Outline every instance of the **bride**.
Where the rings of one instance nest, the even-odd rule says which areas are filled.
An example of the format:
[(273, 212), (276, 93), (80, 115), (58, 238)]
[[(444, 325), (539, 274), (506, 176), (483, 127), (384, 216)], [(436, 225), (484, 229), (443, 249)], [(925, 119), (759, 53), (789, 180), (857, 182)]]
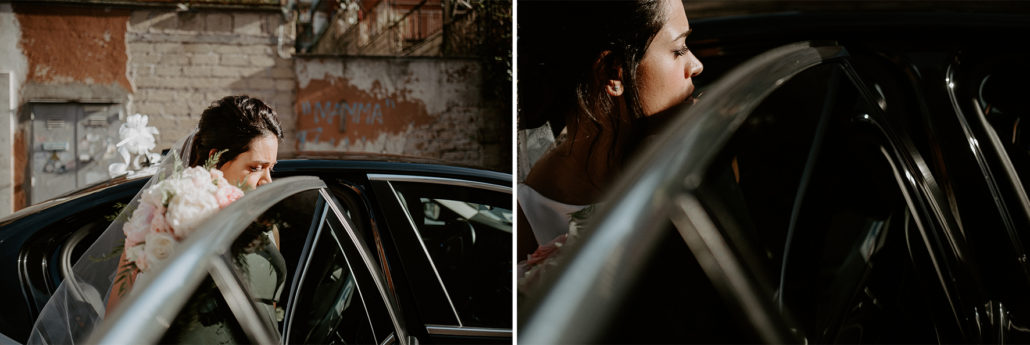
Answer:
[[(220, 175), (229, 183), (248, 190), (271, 182), (270, 172), (276, 162), (278, 146), (284, 135), (275, 111), (262, 101), (246, 96), (229, 96), (215, 102), (203, 112), (197, 129), (189, 137), (183, 139), (169, 152), (154, 176), (169, 176), (179, 162), (186, 162), (189, 167), (200, 166), (211, 160)], [(85, 341), (91, 332), (131, 289), (139, 271), (126, 257), (126, 250), (121, 250), (121, 257), (108, 255), (127, 242), (123, 229), (131, 211), (140, 203), (143, 192), (159, 181), (152, 178), (76, 263), (71, 277), (66, 277), (42, 311), (30, 335), (28, 343), (71, 344)], [(223, 302), (203, 290), (215, 288), (209, 280), (195, 293), (162, 341), (197, 343), (223, 343), (241, 339), (238, 332), (216, 316), (230, 316)], [(264, 285), (256, 288), (254, 297), (269, 304), (267, 310), (274, 319), (275, 303), (281, 290), (285, 274), (285, 264), (278, 250), (278, 231), (276, 227), (255, 224), (256, 231), (245, 231), (251, 237), (239, 239), (252, 247), (238, 264), (242, 266), (260, 266), (264, 269), (250, 269), (241, 266), (242, 271), (255, 273), (249, 277), (252, 284)], [(115, 279), (125, 272), (128, 279)], [(167, 159), (176, 155), (182, 159)], [(255, 249), (253, 243), (262, 244)]]

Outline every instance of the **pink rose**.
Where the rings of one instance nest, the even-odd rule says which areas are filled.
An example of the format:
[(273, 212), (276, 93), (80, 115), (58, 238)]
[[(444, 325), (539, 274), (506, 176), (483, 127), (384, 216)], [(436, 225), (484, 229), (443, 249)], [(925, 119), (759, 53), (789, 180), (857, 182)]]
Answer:
[(215, 194), (215, 197), (218, 202), (219, 208), (223, 208), (242, 197), (244, 193), (241, 189), (235, 186), (230, 185), (227, 183), (220, 183), (218, 189)]
[(165, 215), (166, 221), (172, 229), (176, 239), (182, 239), (188, 236), (196, 227), (219, 209), (219, 204), (212, 194), (204, 190), (189, 188), (178, 192), (169, 202), (168, 209)]
[(164, 215), (167, 208), (159, 207), (153, 216), (149, 228), (149, 232), (154, 233), (162, 233), (171, 232), (171, 227), (166, 221)]

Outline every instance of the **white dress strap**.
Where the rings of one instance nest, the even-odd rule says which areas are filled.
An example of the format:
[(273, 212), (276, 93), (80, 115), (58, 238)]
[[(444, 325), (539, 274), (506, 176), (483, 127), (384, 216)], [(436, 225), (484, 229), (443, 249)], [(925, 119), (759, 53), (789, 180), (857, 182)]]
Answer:
[(574, 205), (562, 203), (548, 198), (521, 182), (518, 186), (518, 203), (532, 230), (538, 244), (542, 245), (548, 243), (557, 237), (568, 232), (571, 215), (587, 207), (589, 205)]

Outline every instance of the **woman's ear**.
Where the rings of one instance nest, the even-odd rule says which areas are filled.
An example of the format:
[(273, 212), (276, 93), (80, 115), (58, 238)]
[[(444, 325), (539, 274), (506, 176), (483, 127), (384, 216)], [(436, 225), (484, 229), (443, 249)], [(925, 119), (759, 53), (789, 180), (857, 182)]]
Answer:
[(618, 97), (622, 95), (624, 91), (623, 86), (621, 80), (609, 80), (605, 87), (606, 92), (610, 95), (614, 97)]
[(209, 152), (208, 156), (209, 158), (215, 154), (217, 153), (216, 149), (211, 149)]
[(604, 84), (605, 90), (611, 97), (618, 97), (622, 95), (624, 91), (624, 86), (621, 81), (623, 72), (621, 67), (612, 58), (612, 51), (606, 50), (599, 55), (594, 65), (594, 70), (599, 79), (605, 80)]

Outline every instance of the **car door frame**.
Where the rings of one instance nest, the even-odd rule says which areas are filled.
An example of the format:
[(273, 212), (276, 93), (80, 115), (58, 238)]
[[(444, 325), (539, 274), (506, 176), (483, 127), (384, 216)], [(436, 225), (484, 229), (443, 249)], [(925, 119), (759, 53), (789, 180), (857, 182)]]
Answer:
[[(447, 186), (456, 186), (512, 195), (512, 187), (493, 183), (450, 177), (427, 176), (408, 173), (370, 173), (367, 177), (377, 198), (377, 202), (385, 215), (386, 222), (392, 231), (391, 236), (406, 274), (418, 276), (408, 281), (436, 281), (432, 288), (437, 301), (446, 300), (454, 324), (446, 324), (427, 322), (422, 325), (427, 335), (432, 338), (454, 341), (451, 337), (487, 340), (512, 339), (513, 330), (509, 328), (476, 327), (464, 325), (447, 289), (408, 211), (406, 206), (400, 200), (392, 182), (406, 182)], [(417, 257), (410, 252), (420, 253)]]
[[(757, 105), (781, 84), (801, 72), (823, 64), (839, 64), (866, 100), (874, 99), (849, 63), (847, 50), (833, 42), (801, 42), (780, 47), (759, 55), (729, 72), (706, 91), (708, 97), (681, 115), (631, 169), (609, 195), (621, 197), (610, 201), (597, 213), (599, 218), (591, 236), (568, 249), (571, 253), (557, 270), (555, 279), (539, 288), (540, 294), (520, 312), (520, 341), (527, 343), (562, 343), (580, 341), (598, 333), (604, 322), (598, 322), (614, 311), (612, 303), (626, 292), (635, 274), (641, 271), (642, 260), (655, 246), (665, 220), (671, 220), (713, 284), (719, 288), (728, 303), (738, 309), (761, 339), (771, 343), (805, 341), (804, 335), (768, 296), (772, 296), (748, 262), (756, 262), (740, 251), (722, 234), (696, 193), (711, 161)], [(939, 274), (941, 286), (948, 292), (960, 289), (953, 280), (968, 277), (960, 259), (965, 247), (949, 247), (941, 239), (954, 233), (956, 220), (941, 209), (938, 190), (931, 175), (906, 137), (894, 133), (883, 119), (884, 113), (875, 112), (867, 118), (882, 130), (888, 157), (909, 208), (920, 223), (920, 231), (928, 250), (935, 255), (934, 268)], [(968, 330), (976, 325), (961, 321), (972, 301), (962, 301), (954, 294), (948, 294), (958, 328)], [(614, 275), (621, 279), (605, 278)]]

